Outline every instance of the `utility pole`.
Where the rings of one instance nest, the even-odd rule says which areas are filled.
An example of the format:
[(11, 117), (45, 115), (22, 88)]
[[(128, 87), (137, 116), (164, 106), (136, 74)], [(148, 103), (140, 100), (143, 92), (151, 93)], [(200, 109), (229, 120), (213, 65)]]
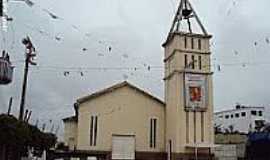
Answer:
[(25, 110), (23, 121), (25, 122), (27, 118), (28, 114), (28, 109), (26, 109), (26, 112)]
[(8, 9), (7, 11), (7, 6), (8, 0), (0, 0), (0, 19), (1, 25), (0, 29), (1, 27), (3, 31), (7, 32), (7, 26), (8, 28), (7, 23), (7, 22), (11, 21), (14, 19), (10, 17), (7, 15)]
[(10, 97), (8, 109), (7, 115), (10, 115), (11, 111), (12, 104), (13, 100), (13, 97)]
[(39, 119), (37, 119), (35, 123), (35, 125), (38, 129), (39, 122)]
[(0, 17), (3, 17), (4, 13), (3, 14), (4, 10), (3, 0), (0, 0)]
[(27, 124), (28, 123), (31, 117), (32, 113), (32, 111), (30, 111), (26, 119)]
[(25, 100), (27, 84), (27, 80), (29, 67), (29, 63), (31, 65), (36, 65), (36, 63), (32, 61), (36, 56), (35, 51), (35, 49), (29, 37), (28, 36), (22, 40), (22, 42), (25, 46), (26, 49), (25, 54), (25, 62), (24, 75), (22, 87), (21, 101), (20, 106), (19, 120), (23, 120)]
[(45, 122), (42, 126), (42, 130), (41, 128), (42, 132), (44, 132), (46, 128), (46, 124)]

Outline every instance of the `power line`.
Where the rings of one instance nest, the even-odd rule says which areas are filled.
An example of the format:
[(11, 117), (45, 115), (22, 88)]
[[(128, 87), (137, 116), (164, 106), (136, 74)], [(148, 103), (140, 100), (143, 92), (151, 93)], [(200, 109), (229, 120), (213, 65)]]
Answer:
[[(118, 66), (114, 67), (110, 66), (100, 67), (81, 67), (83, 66), (77, 67), (72, 67), (56, 66), (52, 66), (40, 65), (42, 66), (37, 66), (31, 69), (39, 71), (38, 70), (53, 72), (66, 72), (64, 71), (71, 72), (75, 72), (79, 73), (80, 72), (99, 71), (129, 71), (133, 72), (140, 71), (145, 71), (162, 70), (167, 69), (163, 66), (161, 66), (149, 65), (145, 67), (135, 66)], [(270, 65), (270, 62), (239, 62), (235, 63), (220, 63), (208, 65), (204, 65), (203, 68), (212, 67), (216, 68), (221, 67), (237, 67), (241, 66), (243, 67), (256, 66), (254, 67), (265, 65)], [(21, 62), (20, 60), (17, 61)]]
[[(137, 69), (139, 70), (144, 69), (146, 68), (138, 67), (89, 67), (83, 68), (85, 67), (69, 68), (61, 67), (63, 68), (50, 67), (52, 68), (48, 68), (46, 69), (65, 70), (73, 70), (77, 71), (82, 70), (123, 70), (130, 70)], [(49, 15), (52, 19), (58, 20), (58, 19), (69, 25), (71, 27), (75, 29), (80, 32), (82, 30), (79, 28), (80, 27), (73, 24), (68, 24), (64, 18), (58, 16), (57, 14), (53, 13), (47, 9), (42, 8), (41, 6), (35, 3), (34, 6), (37, 7), (38, 10), (43, 11)], [(58, 41), (62, 41), (62, 38), (56, 37), (58, 36), (53, 36), (49, 33), (40, 29), (26, 25), (29, 29), (34, 30), (38, 32), (42, 35)], [(263, 65), (261, 64), (254, 64), (243, 62), (244, 63), (230, 64), (219, 64), (217, 65), (228, 66), (236, 66), (245, 64), (245, 66), (249, 66), (250, 65), (254, 66)], [(112, 49), (111, 44), (108, 43), (103, 41), (101, 44), (107, 47), (109, 46), (111, 53), (111, 50), (117, 50), (117, 52), (114, 52), (114, 55), (118, 54), (119, 49), (118, 48), (114, 46)], [(133, 60), (137, 58), (132, 58), (128, 55), (127, 54), (123, 54), (118, 56), (128, 59), (129, 58)], [(140, 63), (146, 67), (147, 66), (151, 66), (151, 69), (154, 68), (154, 67), (142, 61), (137, 59)], [(236, 6), (236, 2), (235, 0), (232, 2), (232, 6), (230, 9), (234, 6)], [(173, 0), (170, 0), (170, 1), (174, 6), (174, 4)], [(88, 51), (86, 47), (84, 51)], [(216, 65), (212, 65), (210, 66), (216, 67)], [(82, 35), (85, 35), (85, 37), (87, 33), (86, 33)], [(161, 65), (159, 68), (163, 68)], [(45, 68), (39, 67), (40, 68), (44, 69)], [(269, 41), (265, 41), (268, 42), (269, 44)], [(264, 64), (265, 65), (269, 63)]]

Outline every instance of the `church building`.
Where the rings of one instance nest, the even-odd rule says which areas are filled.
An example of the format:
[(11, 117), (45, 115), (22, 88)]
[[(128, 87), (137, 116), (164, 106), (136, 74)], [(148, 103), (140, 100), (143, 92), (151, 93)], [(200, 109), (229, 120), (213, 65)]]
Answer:
[(75, 116), (70, 117), (63, 119), (64, 125), (64, 136), (65, 144), (69, 146), (69, 150), (84, 159), (88, 157), (96, 157), (103, 160), (122, 160), (126, 159), (133, 160), (207, 160), (215, 159), (211, 151), (214, 146), (213, 105), (213, 89), (212, 82), (210, 40), (212, 36), (208, 34), (194, 9), (188, 0), (181, 0), (171, 28), (167, 38), (163, 46), (165, 51), (164, 62), (165, 77), (164, 78), (165, 96), (164, 101), (158, 98), (128, 82), (121, 82), (97, 92), (78, 98), (74, 105), (75, 112)]

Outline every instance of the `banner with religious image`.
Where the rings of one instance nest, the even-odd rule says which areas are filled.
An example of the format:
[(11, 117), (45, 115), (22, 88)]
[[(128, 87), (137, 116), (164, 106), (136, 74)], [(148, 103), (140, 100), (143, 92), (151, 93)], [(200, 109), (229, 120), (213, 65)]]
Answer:
[(186, 73), (185, 76), (184, 80), (185, 92), (185, 107), (187, 108), (191, 108), (195, 109), (200, 108), (205, 108), (207, 105), (208, 98), (207, 83), (207, 76), (203, 75), (191, 74)]

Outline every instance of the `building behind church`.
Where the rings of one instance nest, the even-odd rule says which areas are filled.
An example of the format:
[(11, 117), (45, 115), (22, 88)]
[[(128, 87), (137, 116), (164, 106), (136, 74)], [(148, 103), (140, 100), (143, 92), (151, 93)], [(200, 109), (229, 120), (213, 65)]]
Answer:
[(264, 107), (252, 106), (236, 105), (237, 106), (233, 109), (226, 110), (217, 112), (214, 113), (214, 118), (215, 126), (220, 128), (220, 131), (225, 133), (226, 132), (232, 132), (230, 131), (237, 132), (247, 134), (254, 131), (258, 128), (262, 127), (265, 123), (266, 122), (265, 115), (265, 109)]
[[(77, 99), (74, 105), (75, 112), (75, 116), (64, 119), (65, 131), (65, 142), (69, 149), (81, 157), (84, 155), (98, 157), (98, 159), (118, 159), (163, 160), (173, 160), (180, 159), (184, 160), (195, 159), (213, 159), (212, 150), (214, 146), (213, 105), (213, 91), (212, 82), (210, 40), (212, 36), (207, 33), (198, 16), (188, 0), (181, 0), (178, 10), (167, 38), (163, 45), (165, 52), (164, 67), (165, 73), (164, 82), (165, 98), (162, 100), (128, 82), (123, 82), (116, 84), (104, 89)], [(195, 22), (200, 30), (195, 32), (190, 22), (191, 20)], [(185, 24), (187, 27), (187, 31), (183, 29)]]

